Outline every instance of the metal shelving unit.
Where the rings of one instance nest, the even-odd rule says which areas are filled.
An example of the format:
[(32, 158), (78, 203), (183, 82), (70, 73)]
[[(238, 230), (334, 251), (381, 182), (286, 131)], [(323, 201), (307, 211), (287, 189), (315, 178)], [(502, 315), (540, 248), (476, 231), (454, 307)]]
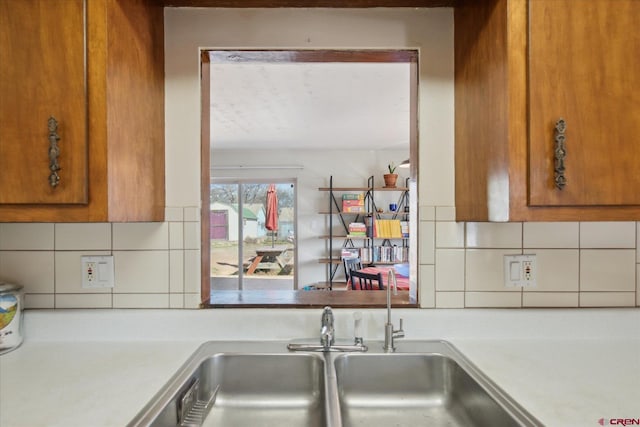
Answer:
[[(333, 289), (334, 279), (339, 268), (342, 264), (341, 256), (334, 253), (337, 248), (333, 241), (339, 239), (343, 241), (339, 248), (369, 248), (372, 254), (375, 247), (382, 246), (392, 246), (392, 240), (402, 240), (402, 248), (408, 247), (408, 237), (397, 239), (373, 237), (372, 230), (368, 230), (368, 235), (364, 237), (349, 236), (349, 222), (367, 222), (366, 218), (370, 217), (374, 221), (380, 219), (398, 219), (407, 220), (409, 200), (408, 177), (405, 183), (405, 187), (376, 187), (373, 176), (368, 178), (366, 187), (334, 187), (333, 176), (329, 177), (329, 187), (321, 187), (318, 191), (329, 192), (328, 209), (319, 213), (328, 216), (328, 233), (318, 237), (327, 241), (328, 251), (328, 256), (319, 260), (319, 262), (327, 265), (326, 275), (328, 279), (327, 285), (329, 290)], [(364, 193), (365, 212), (343, 212), (341, 203), (339, 203), (335, 193), (341, 194), (352, 191)], [(377, 207), (375, 195), (378, 192), (400, 192), (397, 202), (397, 208), (395, 212), (382, 210)], [(387, 264), (394, 264), (394, 262), (385, 262), (374, 261), (372, 256), (370, 261), (363, 261), (364, 264), (372, 265)], [(337, 218), (344, 233), (337, 234), (334, 230), (334, 218)], [(357, 246), (355, 242), (363, 243)]]

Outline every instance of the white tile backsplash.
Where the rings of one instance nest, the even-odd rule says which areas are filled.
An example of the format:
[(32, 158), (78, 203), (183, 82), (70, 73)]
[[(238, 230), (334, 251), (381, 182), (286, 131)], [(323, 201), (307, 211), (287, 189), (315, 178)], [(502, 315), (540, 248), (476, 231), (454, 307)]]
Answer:
[(176, 309), (181, 309), (185, 308), (184, 305), (184, 294), (180, 293), (181, 294), (170, 294), (169, 297), (169, 308)]
[(524, 288), (524, 292), (577, 292), (579, 289), (579, 249), (537, 249), (535, 250), (524, 251), (528, 254), (536, 254), (536, 260), (537, 268), (536, 287)]
[(162, 293), (169, 294), (169, 251), (114, 251), (114, 263), (116, 268), (114, 293), (154, 293), (158, 294)]
[(200, 222), (184, 222), (184, 249), (200, 249), (201, 244), (200, 237)]
[(420, 279), (419, 296), (420, 304), (421, 308), (431, 308), (435, 307), (435, 270), (434, 265), (422, 265), (420, 268)]
[(466, 291), (486, 291), (509, 292), (520, 292), (520, 288), (508, 288), (504, 286), (504, 266), (503, 261), (504, 255), (515, 253), (511, 250), (495, 249), (468, 249), (466, 255)]
[(422, 221), (434, 221), (436, 220), (435, 207), (433, 206), (420, 206), (419, 209), (419, 220)]
[(165, 210), (165, 221), (168, 222), (183, 222), (184, 220), (184, 208), (180, 207), (166, 207)]
[(184, 240), (184, 223), (180, 222), (173, 222), (169, 224), (169, 249), (185, 249)]
[(196, 293), (185, 293), (184, 296), (184, 305), (186, 309), (196, 309), (200, 307), (201, 300), (201, 296), (200, 292)]
[(438, 291), (463, 291), (465, 288), (465, 251), (462, 249), (436, 249), (435, 289)]
[(184, 250), (184, 288), (186, 293), (199, 293), (201, 286), (201, 254), (200, 250)]
[(488, 307), (497, 308), (514, 308), (521, 307), (522, 303), (521, 299), (522, 297), (521, 292), (467, 292), (465, 296), (465, 306), (468, 308), (490, 308)]
[(436, 294), (436, 308), (464, 308), (465, 292), (460, 292), (438, 291)]
[(637, 232), (636, 239), (636, 250), (637, 262), (640, 263), (640, 251), (638, 247), (638, 245), (640, 242), (640, 222), (636, 222), (636, 234)]
[(580, 251), (580, 291), (626, 291), (635, 292), (636, 286), (636, 273), (635, 250), (617, 249), (619, 250), (609, 249), (594, 250), (586, 249)]
[(452, 222), (447, 221), (443, 222), (435, 222), (436, 230), (435, 229), (436, 240), (436, 248), (464, 248), (465, 244), (465, 224), (462, 222)]
[(580, 225), (580, 248), (636, 248), (636, 222), (582, 222)]
[(420, 264), (434, 264), (435, 260), (435, 222), (429, 221), (423, 221), (420, 225), (419, 250), (420, 258)]
[(55, 250), (81, 250), (85, 251), (94, 250), (110, 250), (112, 246), (112, 225), (109, 223), (79, 223), (75, 224), (55, 224)]
[(184, 293), (184, 251), (172, 250), (169, 253), (169, 273), (170, 293)]
[(471, 222), (466, 224), (466, 243), (468, 248), (522, 248), (522, 223), (481, 223)]
[(575, 222), (527, 222), (523, 224), (523, 246), (525, 249), (530, 248), (579, 248), (580, 234), (579, 223)]
[(5, 282), (24, 286), (24, 293), (36, 293), (51, 294), (55, 292), (54, 285), (54, 251), (2, 251), (0, 254), (0, 282)]
[(184, 221), (187, 222), (199, 222), (200, 220), (200, 208), (196, 207), (185, 207), (184, 210)]
[(169, 223), (113, 223), (113, 250), (165, 250), (169, 249)]
[(451, 206), (436, 206), (435, 221), (455, 221), (456, 215), (455, 207)]
[(54, 250), (54, 224), (36, 223), (5, 223), (0, 225), (0, 235), (2, 235), (2, 239), (0, 239), (0, 250)]
[(63, 309), (66, 308), (112, 308), (112, 295), (110, 294), (55, 294), (55, 308)]
[(580, 307), (634, 307), (634, 300), (635, 292), (580, 292)]
[(523, 307), (579, 307), (579, 292), (523, 292)]
[(55, 296), (53, 293), (47, 294), (37, 294), (25, 293), (25, 308), (30, 309), (51, 309), (55, 308)]
[(160, 294), (113, 294), (113, 308), (169, 308), (169, 294), (165, 293)]
[[(421, 308), (498, 307), (577, 307), (640, 306), (638, 279), (640, 275), (640, 256), (635, 246), (640, 232), (635, 222), (577, 223), (460, 223), (450, 220), (456, 211), (450, 207), (422, 206), (419, 245), (419, 293)], [(201, 267), (199, 208), (167, 208), (168, 216), (166, 223), (0, 224), (0, 280), (25, 285), (25, 307), (36, 308), (198, 308), (200, 303)], [(537, 287), (521, 289), (503, 287), (503, 255), (534, 252), (538, 260)], [(83, 289), (81, 284), (80, 256), (85, 255), (110, 255), (115, 255), (116, 285), (114, 289)]]

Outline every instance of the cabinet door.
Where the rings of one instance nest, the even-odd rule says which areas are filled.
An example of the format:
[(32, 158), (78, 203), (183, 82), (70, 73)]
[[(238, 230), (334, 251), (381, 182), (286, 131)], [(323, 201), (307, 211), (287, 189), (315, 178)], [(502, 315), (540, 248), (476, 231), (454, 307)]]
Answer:
[[(85, 5), (83, 0), (0, 0), (0, 204), (78, 204), (87, 202), (87, 104), (85, 62)], [(53, 116), (58, 122), (57, 128), (59, 153), (58, 159), (60, 180), (57, 186), (50, 185), (50, 144), (48, 119)]]
[[(534, 206), (571, 206), (640, 205), (640, 35), (636, 26), (640, 19), (640, 0), (534, 0), (529, 2), (529, 179), (529, 205)], [(554, 127), (559, 118), (566, 120), (565, 144), (566, 148), (565, 168), (566, 186), (561, 190), (554, 187)]]

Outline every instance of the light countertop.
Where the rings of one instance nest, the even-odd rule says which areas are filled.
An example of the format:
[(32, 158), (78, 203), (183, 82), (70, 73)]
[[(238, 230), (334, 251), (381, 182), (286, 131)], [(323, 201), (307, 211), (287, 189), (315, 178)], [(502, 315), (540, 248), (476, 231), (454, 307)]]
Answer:
[[(132, 419), (204, 340), (194, 326), (194, 333), (160, 339), (146, 339), (138, 316), (162, 328), (162, 322), (152, 317), (168, 317), (164, 311), (93, 312), (33, 313), (32, 324), (27, 329), (27, 339), (21, 347), (0, 357), (0, 427), (77, 426), (124, 426)], [(530, 337), (513, 337), (511, 333), (491, 332), (492, 311), (486, 310), (475, 314), (458, 312), (458, 328), (467, 325), (463, 334), (448, 333), (440, 337), (449, 341), (498, 385), (541, 422), (549, 426), (596, 426), (601, 418), (640, 418), (640, 348), (639, 323), (632, 324), (624, 333), (620, 328), (638, 320), (638, 310), (596, 312), (588, 321), (569, 318), (575, 314), (568, 310), (567, 322), (589, 328), (589, 322), (607, 319), (616, 332), (604, 336), (601, 332), (576, 336), (558, 337), (557, 332)], [(455, 313), (438, 314), (430, 310), (424, 314), (410, 314), (411, 322), (404, 327), (409, 336), (415, 324), (415, 339), (432, 339), (414, 322), (434, 320), (430, 316), (450, 316)], [(299, 327), (299, 336), (305, 336), (319, 324), (317, 313), (303, 311), (295, 314), (303, 326), (309, 323), (309, 328)], [(129, 322), (129, 333), (106, 331), (109, 327), (103, 321), (112, 317), (117, 322)], [(197, 313), (169, 314), (173, 324), (202, 316), (213, 316), (198, 310)], [(526, 324), (545, 312), (541, 311), (530, 317), (515, 313), (512, 321), (526, 330)], [(283, 338), (257, 331), (273, 345)], [(58, 335), (53, 337), (45, 325), (57, 327)], [(229, 339), (212, 331), (210, 339)], [(66, 330), (55, 322), (70, 323), (74, 326)], [(468, 323), (467, 315), (477, 319), (475, 327)], [(372, 311), (365, 318), (377, 318), (380, 312)], [(91, 330), (92, 319), (102, 332)], [(77, 331), (79, 321), (86, 335)], [(245, 312), (242, 316), (250, 318), (254, 313)], [(503, 309), (494, 315), (505, 317)]]

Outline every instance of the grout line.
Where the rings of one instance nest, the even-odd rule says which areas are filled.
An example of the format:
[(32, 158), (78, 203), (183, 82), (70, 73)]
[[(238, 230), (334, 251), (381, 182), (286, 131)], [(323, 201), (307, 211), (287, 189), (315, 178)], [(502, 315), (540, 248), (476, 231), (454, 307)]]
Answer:
[(57, 283), (56, 276), (56, 225), (54, 222), (53, 227), (53, 281), (53, 305), (54, 311), (56, 308), (56, 302), (57, 298), (56, 297), (57, 293), (56, 284)]
[[(524, 255), (525, 251), (524, 250), (524, 223), (522, 222), (520, 223), (521, 237), (520, 246), (521, 250), (521, 254)], [(525, 304), (524, 303), (524, 289), (522, 286), (520, 289), (520, 308), (524, 308)], [(537, 270), (539, 269), (536, 269), (536, 275), (537, 275)], [(537, 277), (536, 278), (538, 281)]]
[(468, 245), (467, 236), (467, 228), (468, 222), (464, 222), (463, 229), (463, 253), (464, 273), (463, 278), (464, 276), (463, 289), (463, 308), (467, 308), (467, 270), (466, 265)]
[(113, 309), (115, 305), (114, 296), (115, 292), (114, 291), (117, 285), (117, 279), (116, 281), (117, 276), (116, 272), (117, 270), (115, 261), (114, 250), (114, 234), (113, 223), (109, 223), (110, 241), (110, 248), (109, 250), (110, 254), (113, 258), (114, 266), (114, 275), (113, 279), (114, 281), (114, 285), (111, 289), (111, 301), (110, 308)]
[(578, 269), (577, 273), (578, 279), (578, 308), (582, 307), (581, 295), (582, 291), (581, 289), (582, 281), (581, 273), (582, 259), (582, 223), (578, 221)]

